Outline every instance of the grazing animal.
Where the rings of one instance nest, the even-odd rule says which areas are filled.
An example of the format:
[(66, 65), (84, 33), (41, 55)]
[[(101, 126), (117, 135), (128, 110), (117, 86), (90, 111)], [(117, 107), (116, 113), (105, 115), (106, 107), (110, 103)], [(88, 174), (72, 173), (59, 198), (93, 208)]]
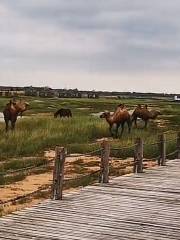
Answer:
[(137, 118), (141, 118), (145, 123), (145, 128), (147, 128), (147, 126), (149, 119), (156, 119), (158, 115), (161, 115), (160, 111), (153, 110), (149, 111), (147, 105), (143, 105), (145, 106), (143, 107), (139, 104), (135, 109), (132, 115), (132, 123), (135, 122), (135, 126), (137, 127)]
[(66, 109), (62, 108), (60, 109), (54, 113), (54, 117), (57, 118), (59, 114), (59, 116), (60, 118), (65, 117), (69, 117), (67, 118), (72, 117), (72, 113), (70, 109)]
[(14, 101), (10, 100), (10, 101), (5, 107), (3, 111), (4, 118), (6, 126), (6, 132), (8, 131), (9, 127), (9, 120), (11, 123), (11, 130), (14, 130), (16, 121), (19, 114), (20, 115), (22, 116), (22, 113), (27, 110), (27, 108), (29, 105), (30, 104), (26, 102), (19, 100), (21, 101)]
[(116, 110), (112, 115), (110, 112), (105, 112), (100, 115), (100, 118), (105, 118), (109, 125), (109, 129), (112, 136), (113, 136), (112, 129), (113, 124), (117, 124), (116, 125), (115, 137), (117, 138), (118, 134), (118, 130), (121, 125), (121, 130), (120, 137), (122, 136), (124, 129), (124, 124), (127, 123), (129, 132), (130, 134), (131, 128), (131, 118), (129, 113), (125, 107), (123, 106), (125, 105), (119, 104)]

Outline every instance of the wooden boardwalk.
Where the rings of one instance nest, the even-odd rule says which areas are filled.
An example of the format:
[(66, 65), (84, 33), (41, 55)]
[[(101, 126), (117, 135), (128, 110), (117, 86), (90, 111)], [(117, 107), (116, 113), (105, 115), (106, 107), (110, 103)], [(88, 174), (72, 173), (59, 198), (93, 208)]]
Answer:
[(124, 239), (129, 240), (133, 239), (140, 240), (149, 240), (180, 239), (180, 160), (172, 160), (167, 163), (167, 167), (159, 167), (152, 170), (146, 170), (146, 173), (128, 176), (124, 176), (113, 179), (109, 184), (96, 185), (86, 187), (79, 192), (74, 194), (70, 194), (66, 195), (63, 201), (53, 201), (49, 200), (35, 206), (0, 219), (0, 239), (23, 240), (31, 239), (38, 240), (57, 240), (61, 239), (70, 240), (113, 240)]

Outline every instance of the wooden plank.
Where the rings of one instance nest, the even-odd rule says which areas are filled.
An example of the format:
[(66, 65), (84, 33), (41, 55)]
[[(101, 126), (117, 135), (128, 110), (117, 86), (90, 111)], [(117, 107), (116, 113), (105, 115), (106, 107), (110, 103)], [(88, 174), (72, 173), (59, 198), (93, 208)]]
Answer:
[(42, 203), (7, 216), (0, 219), (0, 239), (9, 240), (13, 240), (17, 239), (22, 240), (32, 239), (41, 240), (59, 240), (57, 239), (76, 240), (114, 240), (120, 239), (139, 240), (169, 240), (179, 240), (180, 232), (180, 166), (180, 161), (175, 160), (168, 163), (168, 167), (160, 167), (141, 174), (119, 177), (111, 180), (109, 184), (97, 184), (93, 186), (84, 187), (80, 192), (66, 195), (63, 201), (55, 201), (49, 200)]

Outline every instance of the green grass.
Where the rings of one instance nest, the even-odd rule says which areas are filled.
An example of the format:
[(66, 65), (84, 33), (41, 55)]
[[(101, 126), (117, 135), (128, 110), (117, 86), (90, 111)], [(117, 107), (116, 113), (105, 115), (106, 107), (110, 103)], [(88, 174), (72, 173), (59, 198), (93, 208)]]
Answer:
[(10, 157), (25, 156), (29, 156), (37, 154), (43, 150), (49, 148), (54, 147), (57, 145), (66, 146), (70, 144), (83, 144), (94, 141), (96, 138), (106, 136), (109, 134), (106, 127), (105, 123), (93, 117), (87, 116), (82, 117), (75, 117), (71, 119), (62, 120), (51, 118), (36, 118), (19, 120), (19, 121), (14, 132), (5, 133), (2, 128), (0, 132), (1, 136), (0, 143), (0, 158), (3, 159)]
[(31, 166), (35, 166), (37, 167), (47, 163), (47, 159), (43, 158), (32, 158), (24, 159), (18, 158), (20, 159), (10, 159), (7, 161), (2, 162), (0, 165), (0, 172), (5, 172), (9, 170), (17, 170), (21, 168), (27, 168)]
[(98, 181), (99, 179), (99, 172), (96, 172), (88, 175), (86, 175), (72, 179), (64, 181), (64, 189), (73, 188), (75, 188), (81, 186), (86, 186)]
[[(157, 100), (125, 99), (121, 100), (111, 99), (52, 99), (41, 98), (25, 97), (24, 99), (30, 103), (30, 109), (24, 114), (29, 117), (22, 119), (18, 119), (15, 131), (13, 132), (5, 133), (4, 128), (4, 123), (0, 123), (0, 161), (7, 161), (12, 158), (20, 159), (25, 156), (43, 156), (43, 151), (50, 148), (54, 149), (56, 145), (64, 146), (68, 149), (68, 153), (86, 153), (100, 148), (99, 143), (92, 144), (98, 139), (104, 137), (110, 137), (108, 125), (105, 120), (91, 115), (93, 113), (97, 113), (106, 110), (113, 111), (120, 102), (126, 103), (127, 108), (132, 110), (138, 103), (147, 104), (151, 107), (161, 110), (162, 114), (158, 119), (164, 120), (168, 120), (161, 129), (154, 120), (149, 125), (147, 130), (142, 129), (142, 125), (140, 122), (138, 130), (133, 127), (131, 134), (127, 134), (127, 127), (122, 138), (115, 140), (110, 138), (111, 144), (114, 147), (120, 148), (120, 151), (112, 151), (111, 155), (124, 158), (133, 156), (133, 148), (122, 150), (123, 146), (130, 146), (134, 144), (135, 138), (140, 137), (144, 140), (145, 143), (151, 143), (157, 141), (158, 135), (164, 131), (171, 130), (179, 130), (180, 113), (180, 104), (168, 101)], [(73, 115), (73, 119), (53, 119), (53, 113), (61, 107), (71, 108)], [(152, 147), (145, 146), (145, 156), (154, 156), (158, 151), (157, 147)], [(0, 111), (2, 111), (4, 106), (9, 100), (8, 98), (0, 98)], [(18, 160), (17, 167), (22, 167), (21, 160)], [(174, 148), (174, 143), (173, 146), (168, 145), (168, 150)], [(7, 165), (6, 170), (13, 167)], [(30, 161), (30, 165), (35, 164)]]
[(11, 176), (7, 175), (9, 176), (0, 175), (0, 186), (3, 185), (7, 185), (15, 182), (22, 181), (24, 178), (25, 180), (26, 175), (23, 171), (22, 173), (18, 173), (17, 175), (9, 175)]
[[(45, 149), (52, 148), (58, 145), (67, 147), (69, 152), (76, 152), (83, 153), (95, 150), (95, 149), (99, 148), (99, 144), (92, 145), (89, 143), (95, 142), (99, 138), (106, 137), (110, 137), (107, 124), (104, 120), (89, 116), (84, 116), (80, 117), (75, 117), (71, 119), (66, 119), (62, 120), (51, 118), (45, 117), (47, 118), (32, 118), (31, 121), (28, 119), (19, 120), (15, 131), (7, 134), (1, 129), (0, 150), (0, 155), (1, 159), (6, 159), (10, 157), (34, 156), (40, 153)], [(151, 127), (151, 131), (142, 129), (133, 129), (131, 134), (127, 134), (127, 127), (125, 130), (124, 134), (122, 138), (117, 140), (113, 140), (113, 146), (117, 147), (121, 147), (130, 145), (134, 144), (135, 138), (139, 137), (143, 138), (146, 143), (150, 143), (156, 140), (158, 132), (156, 126), (152, 125)]]

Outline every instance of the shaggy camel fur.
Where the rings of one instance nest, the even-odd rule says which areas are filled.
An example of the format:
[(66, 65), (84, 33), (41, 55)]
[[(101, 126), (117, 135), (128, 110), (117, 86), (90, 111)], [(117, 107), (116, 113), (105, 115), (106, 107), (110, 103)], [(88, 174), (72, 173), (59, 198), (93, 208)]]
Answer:
[(156, 119), (158, 115), (162, 115), (161, 114), (159, 111), (153, 110), (149, 111), (147, 105), (143, 105), (145, 106), (143, 107), (139, 104), (135, 109), (132, 115), (132, 123), (135, 122), (135, 126), (137, 127), (137, 118), (141, 118), (145, 123), (145, 128), (147, 128), (147, 126), (149, 119)]
[(19, 101), (18, 102), (10, 100), (10, 101), (6, 106), (4, 109), (3, 113), (6, 126), (6, 131), (8, 131), (9, 125), (8, 127), (9, 123), (10, 120), (11, 124), (11, 129), (14, 130), (16, 121), (19, 114), (20, 115), (22, 116), (22, 113), (28, 109), (26, 108), (30, 105), (27, 102)]
[(112, 129), (113, 124), (117, 124), (116, 125), (115, 137), (117, 138), (118, 134), (118, 130), (121, 125), (121, 130), (120, 137), (122, 136), (124, 129), (124, 125), (127, 121), (128, 127), (129, 132), (130, 134), (131, 126), (131, 122), (130, 115), (126, 108), (125, 108), (123, 104), (120, 104), (117, 108), (115, 112), (112, 114), (109, 113), (111, 112), (105, 112), (100, 115), (100, 118), (105, 118), (109, 125), (109, 129), (112, 136), (113, 136)]

